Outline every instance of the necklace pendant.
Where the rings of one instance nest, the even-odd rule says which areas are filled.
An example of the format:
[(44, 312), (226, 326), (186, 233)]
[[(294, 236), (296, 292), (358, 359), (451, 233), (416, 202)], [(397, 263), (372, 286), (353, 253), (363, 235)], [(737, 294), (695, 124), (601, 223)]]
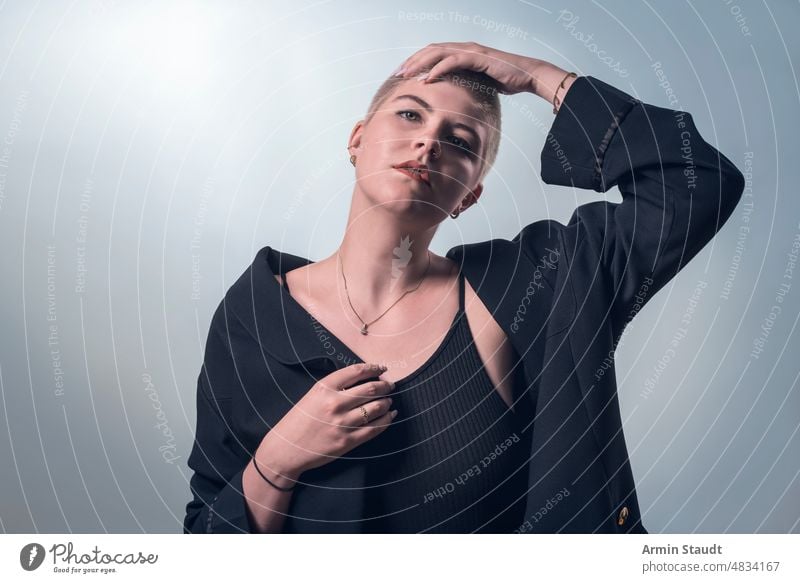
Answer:
[(367, 329), (367, 324), (363, 324), (361, 330), (360, 330), (362, 335), (366, 335), (368, 334)]

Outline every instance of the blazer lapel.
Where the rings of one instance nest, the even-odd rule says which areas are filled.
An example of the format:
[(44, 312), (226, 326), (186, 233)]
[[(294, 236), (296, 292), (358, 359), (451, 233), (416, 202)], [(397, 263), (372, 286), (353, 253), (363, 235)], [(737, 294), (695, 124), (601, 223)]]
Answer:
[(259, 344), (262, 350), (283, 364), (311, 364), (316, 361), (323, 366), (337, 365), (335, 356), (328, 354), (323, 343), (319, 339), (319, 331), (325, 329), (312, 316), (299, 306), (274, 277), (313, 262), (304, 258), (275, 250), (268, 246), (259, 251), (251, 265), (234, 284), (226, 297), (229, 306), (248, 332)]

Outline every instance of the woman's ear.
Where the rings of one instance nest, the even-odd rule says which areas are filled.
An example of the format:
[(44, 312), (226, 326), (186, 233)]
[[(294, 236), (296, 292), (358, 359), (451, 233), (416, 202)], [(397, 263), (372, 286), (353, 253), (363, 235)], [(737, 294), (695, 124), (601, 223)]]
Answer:
[(364, 126), (364, 120), (359, 120), (355, 125), (352, 130), (350, 136), (348, 146), (348, 150), (351, 154), (355, 154), (354, 150), (361, 149), (361, 142)]
[(478, 202), (483, 190), (483, 183), (478, 183), (475, 188), (471, 191), (473, 196), (469, 198), (469, 203), (462, 211), (462, 212), (466, 210)]

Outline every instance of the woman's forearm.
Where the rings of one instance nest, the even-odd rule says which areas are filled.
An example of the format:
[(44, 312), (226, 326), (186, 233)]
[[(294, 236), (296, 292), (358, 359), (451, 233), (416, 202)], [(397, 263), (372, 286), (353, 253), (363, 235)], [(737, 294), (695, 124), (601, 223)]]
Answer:
[[(266, 482), (258, 472), (251, 461), (245, 469), (242, 475), (242, 485), (248, 517), (255, 533), (281, 533), (293, 492), (280, 490)], [(258, 469), (272, 482), (281, 487), (290, 487), (295, 484), (300, 474), (293, 470), (281, 468), (275, 461), (265, 440), (258, 449), (255, 455), (255, 460), (258, 465)]]

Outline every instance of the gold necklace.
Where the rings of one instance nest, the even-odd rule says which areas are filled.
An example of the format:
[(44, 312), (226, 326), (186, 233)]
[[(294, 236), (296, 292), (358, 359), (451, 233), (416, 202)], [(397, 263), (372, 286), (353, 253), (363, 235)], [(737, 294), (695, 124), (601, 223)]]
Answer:
[(337, 251), (338, 262), (341, 270), (348, 302), (353, 311), (362, 323), (361, 334), (366, 335), (368, 334), (368, 326), (372, 324), (382, 317), (386, 313), (407, 294), (417, 290), (427, 275), (431, 263), (430, 252), (428, 249), (428, 264), (424, 274), (420, 281), (415, 288), (408, 290), (402, 295), (377, 318), (368, 323), (365, 323), (353, 306), (350, 298), (346, 280), (344, 273), (340, 251)]

